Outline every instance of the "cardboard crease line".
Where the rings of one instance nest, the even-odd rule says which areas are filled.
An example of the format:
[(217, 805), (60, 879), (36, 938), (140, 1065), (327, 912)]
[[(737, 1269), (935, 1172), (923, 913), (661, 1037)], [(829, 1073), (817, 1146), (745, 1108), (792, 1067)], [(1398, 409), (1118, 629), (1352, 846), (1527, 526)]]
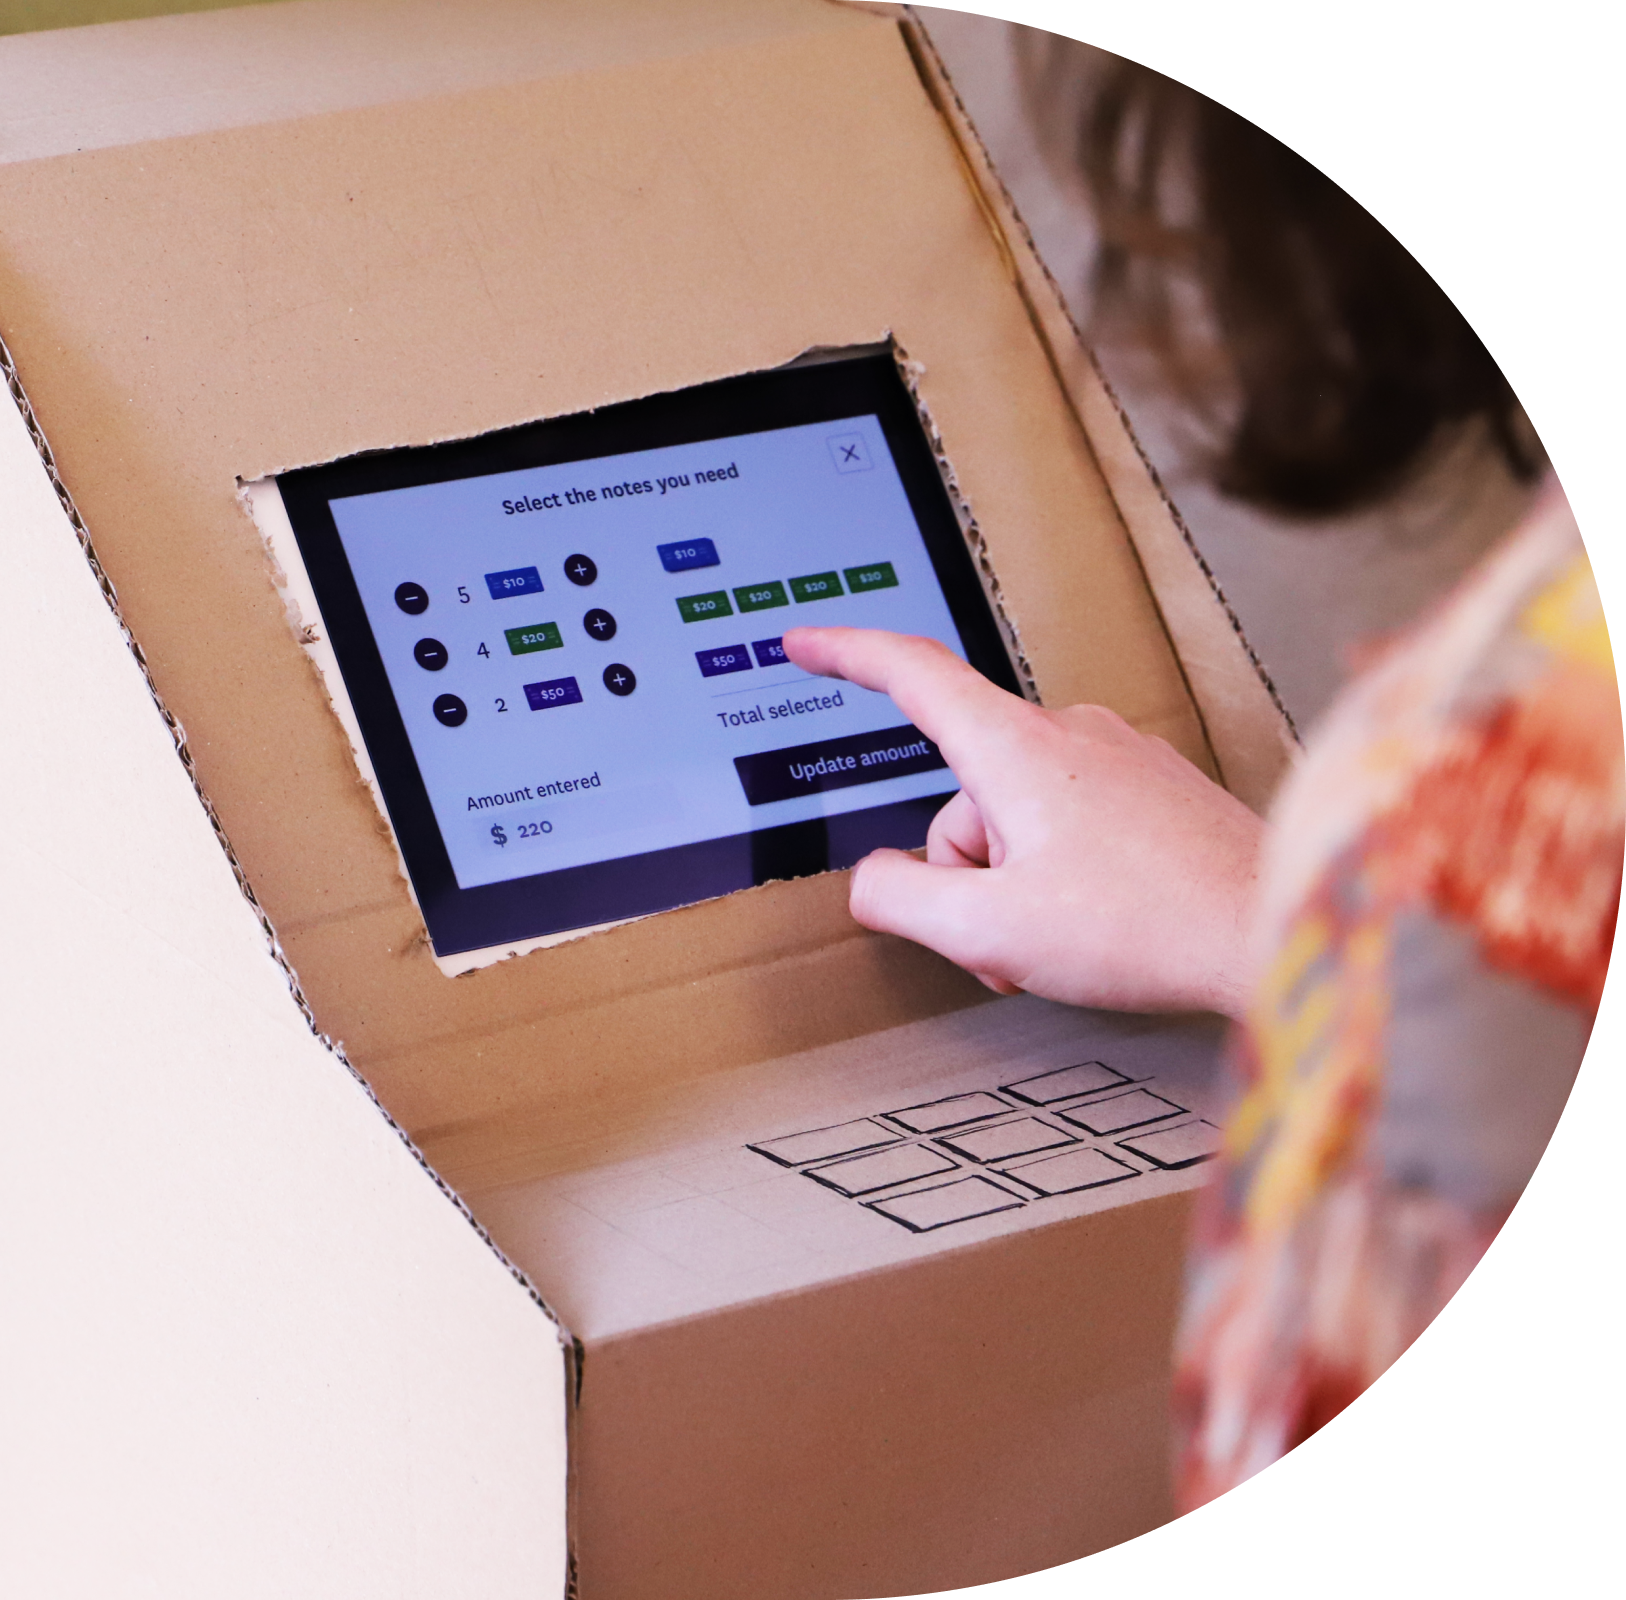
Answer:
[[(1153, 462), (1147, 454), (1093, 347), (1087, 342), (1060, 287), (1000, 175), (914, 5), (904, 4), (899, 9), (906, 19), (899, 26), (928, 96), (950, 132), (966, 178), (990, 229), (1060, 390), (1065, 396), (1093, 459), (1101, 467), (1052, 343), (1020, 270), (1002, 219), (988, 200), (983, 183), (991, 184), (1000, 195), (1010, 221), (1018, 229), (1030, 260), (1036, 264), (1059, 310), (1113, 408), (1116, 418), (1165, 510), (1227, 620), (1250, 665), (1295, 743), (1302, 743), (1299, 732), (1271, 676), (1249, 642), (1240, 621)], [(1153, 587), (1142, 565), (1143, 577), (1215, 763), (1220, 765), (1201, 702), (1195, 693)], [(984, 172), (977, 175), (962, 139), (973, 140)], [(1120, 519), (1139, 563), (1139, 552), (1120, 507)], [(1117, 496), (1108, 473), (1100, 473), (1116, 506)]]
[(101, 593), (142, 676), (151, 699), (170, 734), (174, 749), (230, 868), (236, 885), (257, 921), (270, 956), (284, 976), (290, 994), (310, 1030), (325, 1049), (338, 1060), (430, 1180), (554, 1326), (561, 1341), (570, 1338), (564, 1325), (526, 1274), (499, 1248), (488, 1230), (434, 1168), (349, 1059), (342, 1044), (321, 1031), (295, 971), (284, 952), (274, 927), (258, 900), (209, 797), (201, 783), (182, 724), (161, 698), (145, 655), (123, 616), (114, 584), (97, 556), (90, 532), (59, 471), (55, 457), (27, 395), (8, 345), (0, 334), (0, 367), (9, 395), (19, 411), (38, 456)]

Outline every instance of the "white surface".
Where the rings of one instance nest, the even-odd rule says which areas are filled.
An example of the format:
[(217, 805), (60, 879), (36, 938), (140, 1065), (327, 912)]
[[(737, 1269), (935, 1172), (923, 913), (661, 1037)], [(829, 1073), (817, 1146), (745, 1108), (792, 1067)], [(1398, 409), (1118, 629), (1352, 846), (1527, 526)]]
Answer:
[(565, 1370), (556, 1328), (426, 1173), (346, 1069), (307, 1029), (232, 874), (8, 396), (0, 396), (0, 647), (3, 822), (0, 826), (0, 1014), (6, 1027), (0, 1080), (0, 1276), (6, 1304), (0, 1430), (9, 1469), (0, 1503), (0, 1592), (16, 1597), (225, 1596), (553, 1597), (563, 1591)]

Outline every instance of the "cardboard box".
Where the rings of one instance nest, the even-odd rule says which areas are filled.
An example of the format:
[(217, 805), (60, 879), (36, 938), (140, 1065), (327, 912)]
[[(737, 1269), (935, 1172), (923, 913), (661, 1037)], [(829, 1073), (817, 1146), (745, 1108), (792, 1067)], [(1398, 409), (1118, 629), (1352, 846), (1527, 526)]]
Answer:
[[(966, 530), (1043, 699), (1107, 703), (1262, 805), (1291, 748), (1280, 709), (1065, 316), (922, 35), (905, 19), (808, 0), (440, 6), (301, 0), (293, 4), (0, 41), (0, 332), (146, 665), (300, 1004), (568, 1331), (571, 1580), (583, 1598), (880, 1595), (964, 1585), (1060, 1562), (1142, 1531), (1167, 1516), (1164, 1402), (1187, 1191), (1199, 1180), (1213, 1023), (1131, 1021), (987, 995), (943, 961), (850, 922), (844, 875), (769, 885), (447, 979), (434, 966), (385, 824), (279, 601), (239, 484), (366, 449), (452, 438), (785, 363), (807, 350), (897, 342), (972, 519)], [(1060, 1096), (1009, 1086), (1099, 1060)], [(539, 1430), (537, 1460), (564, 1461), (564, 1432)]]

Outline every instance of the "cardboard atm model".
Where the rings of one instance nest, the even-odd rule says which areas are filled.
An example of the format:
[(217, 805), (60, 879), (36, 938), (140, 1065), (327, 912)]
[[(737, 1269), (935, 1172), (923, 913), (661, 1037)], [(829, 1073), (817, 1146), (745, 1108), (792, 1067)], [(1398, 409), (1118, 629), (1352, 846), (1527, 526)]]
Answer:
[[(369, 1197), (305, 1205), (353, 1128), (317, 1091), (273, 1128), (248, 1107), (295, 1084), (224, 1049), (190, 1102), (254, 1157), (233, 1168), (206, 1131), (165, 1148), (199, 1190), (245, 1204), (262, 1156), (298, 1175), (232, 1253), (332, 1251), (400, 1219), (418, 1306), (366, 1322), (380, 1350), (415, 1351), (421, 1314), (448, 1366), (528, 1425), (467, 1501), (507, 1505), (517, 1460), (540, 1490), (485, 1546), (569, 1523), (529, 1590), (597, 1600), (879, 1596), (963, 1586), (1071, 1560), (1167, 1518), (1166, 1386), (1187, 1204), (1213, 1146), (1215, 1022), (1121, 1018), (989, 995), (943, 961), (850, 921), (844, 868), (876, 843), (914, 845), (955, 784), (934, 744), (881, 697), (800, 674), (778, 646), (792, 622), (829, 621), (933, 633), (997, 680), (1051, 704), (1103, 702), (1262, 806), (1291, 747), (1287, 723), (1063, 312), (918, 26), (908, 17), (805, 0), (466, 6), (301, 2), (26, 38), (0, 44), (0, 324), (32, 426), (38, 540), (86, 538), (140, 657), (111, 657), (88, 695), (36, 651), (17, 667), (56, 708), (58, 805), (91, 804), (71, 765), (97, 739), (160, 740), (158, 722), (118, 685), (143, 663), (266, 939), (256, 972), (289, 985), (275, 1034), (301, 1007), (376, 1096), (352, 1151)], [(220, 864), (189, 888), (159, 859), (141, 916), (185, 929), (242, 904)], [(343, 1551), (385, 1499), (356, 1474), (327, 1548)], [(305, 1301), (337, 1308), (371, 1292), (383, 1245)], [(434, 1405), (402, 1385), (431, 1496)], [(240, 1050), (272, 1024), (260, 992), (239, 1006)], [(395, 1592), (509, 1592), (408, 1574)], [(152, 820), (126, 825), (132, 862), (163, 830)], [(473, 1354), (494, 1317), (512, 1332), (501, 1353)], [(233, 1358), (200, 1340), (200, 1373)]]

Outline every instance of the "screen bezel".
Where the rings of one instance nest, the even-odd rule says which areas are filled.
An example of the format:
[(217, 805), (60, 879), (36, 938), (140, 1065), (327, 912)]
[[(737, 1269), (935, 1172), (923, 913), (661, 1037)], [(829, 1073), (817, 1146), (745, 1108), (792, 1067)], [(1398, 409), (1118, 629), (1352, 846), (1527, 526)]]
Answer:
[(443, 957), (650, 914), (760, 884), (851, 866), (876, 847), (917, 847), (948, 794), (917, 798), (469, 888), (460, 887), (329, 505), (334, 499), (721, 439), (865, 415), (876, 415), (967, 658), (985, 677), (1016, 694), (1021, 687), (914, 403), (890, 349), (848, 357), (818, 359), (448, 443), (377, 451), (280, 474), (276, 481), (434, 950)]

